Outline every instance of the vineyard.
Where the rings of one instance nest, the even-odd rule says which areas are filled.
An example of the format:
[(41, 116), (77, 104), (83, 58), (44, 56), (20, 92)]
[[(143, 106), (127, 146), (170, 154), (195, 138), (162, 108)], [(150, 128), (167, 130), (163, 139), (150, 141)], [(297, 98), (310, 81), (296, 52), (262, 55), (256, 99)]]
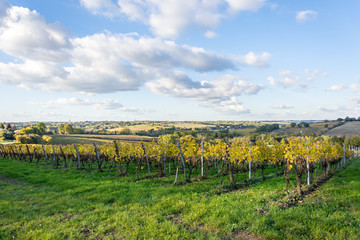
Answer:
[(256, 171), (261, 172), (261, 178), (265, 180), (265, 169), (276, 169), (276, 176), (282, 173), (287, 183), (287, 190), (293, 174), (297, 182), (296, 191), (300, 196), (303, 192), (302, 187), (302, 178), (306, 175), (306, 185), (310, 185), (317, 176), (325, 176), (329, 174), (329, 170), (338, 168), (346, 163), (346, 160), (358, 155), (358, 149), (332, 142), (327, 139), (306, 137), (290, 137), (279, 142), (268, 136), (264, 135), (255, 142), (251, 142), (248, 137), (236, 138), (228, 141), (222, 140), (217, 140), (206, 142), (189, 137), (181, 139), (175, 143), (164, 137), (159, 138), (158, 142), (138, 143), (114, 142), (110, 144), (98, 146), (97, 144), (71, 145), (0, 145), (0, 156), (13, 158), (22, 161), (35, 162), (39, 164), (51, 165), (56, 168), (85, 170), (89, 171), (104, 172), (109, 176), (133, 176), (135, 180), (168, 176), (174, 176), (174, 182), (179, 183), (179, 175), (183, 175), (183, 182), (189, 182), (214, 177), (222, 177), (221, 186), (227, 178), (231, 186), (241, 181), (245, 181), (254, 177)]

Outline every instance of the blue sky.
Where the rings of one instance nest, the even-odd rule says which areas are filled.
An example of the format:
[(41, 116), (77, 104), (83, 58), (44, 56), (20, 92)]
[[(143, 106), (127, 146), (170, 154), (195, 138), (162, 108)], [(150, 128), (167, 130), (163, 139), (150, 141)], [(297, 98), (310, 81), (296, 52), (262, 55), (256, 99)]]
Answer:
[(283, 120), (333, 119), (349, 116), (360, 117), (360, 46), (359, 16), (360, 4), (359, 0), (335, 0), (321, 1), (299, 0), (278, 1), (262, 0), (132, 0), (68, 0), (0, 0), (0, 122), (20, 121), (149, 120)]

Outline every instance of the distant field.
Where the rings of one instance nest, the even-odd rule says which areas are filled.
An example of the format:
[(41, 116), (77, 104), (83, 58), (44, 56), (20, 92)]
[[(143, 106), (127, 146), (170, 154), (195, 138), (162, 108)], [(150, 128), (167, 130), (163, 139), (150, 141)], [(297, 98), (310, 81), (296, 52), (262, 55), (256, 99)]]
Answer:
[(151, 141), (155, 138), (145, 136), (127, 135), (97, 135), (79, 134), (77, 134), (72, 135), (53, 135), (53, 143), (56, 144), (92, 144), (95, 142), (100, 145), (109, 143), (115, 140), (117, 141), (121, 141), (138, 142), (140, 141), (147, 142)]
[(125, 129), (130, 129), (131, 131), (131, 132), (135, 133), (139, 131), (147, 131), (151, 129), (157, 130), (162, 126), (155, 124), (142, 124), (140, 125), (135, 125), (131, 126), (121, 127), (110, 129), (107, 130), (110, 132), (112, 132), (117, 131), (117, 132), (121, 131)]
[(297, 135), (298, 133), (305, 134), (305, 135), (310, 133), (312, 132), (316, 134), (317, 136), (320, 135), (321, 135), (328, 131), (328, 128), (325, 128), (325, 124), (328, 124), (328, 127), (331, 127), (337, 124), (337, 122), (328, 122), (326, 123), (322, 122), (320, 123), (314, 123), (310, 124), (310, 127), (306, 128), (303, 127), (301, 128), (296, 127), (294, 128), (287, 127), (278, 129), (272, 132), (273, 135), (280, 136), (282, 135), (291, 136)]
[(360, 135), (360, 122), (356, 121), (352, 122), (348, 122), (343, 125), (330, 130), (323, 135), (330, 136), (347, 136)]
[(166, 128), (174, 126), (175, 128), (179, 128), (184, 129), (184, 128), (189, 129), (189, 128), (193, 129), (198, 128), (204, 128), (213, 126), (214, 125), (209, 125), (193, 123), (177, 123), (173, 124), (167, 123), (162, 124), (156, 123), (154, 124), (147, 124), (135, 125), (131, 126), (108, 129), (108, 131), (112, 132), (116, 131), (120, 131), (127, 128), (128, 129), (129, 129), (134, 133), (138, 132), (139, 131), (148, 131), (152, 129), (154, 130), (158, 130), (160, 128)]
[(239, 134), (243, 136), (249, 135), (253, 133), (255, 133), (256, 129), (257, 128), (247, 128), (243, 129), (236, 129), (230, 130), (230, 133), (235, 133)]

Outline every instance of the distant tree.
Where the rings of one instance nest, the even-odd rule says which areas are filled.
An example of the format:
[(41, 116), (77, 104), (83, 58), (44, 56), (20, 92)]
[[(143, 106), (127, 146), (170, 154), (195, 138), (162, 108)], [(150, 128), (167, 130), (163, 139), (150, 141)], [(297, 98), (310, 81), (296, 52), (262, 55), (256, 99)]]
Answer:
[(24, 144), (38, 144), (42, 143), (42, 138), (37, 134), (16, 134), (15, 137), (17, 142)]
[(267, 124), (262, 126), (261, 126), (256, 129), (256, 132), (270, 132), (274, 130), (279, 129), (279, 125), (277, 124)]
[(350, 144), (351, 137), (350, 139), (350, 137), (346, 137), (344, 142), (345, 146), (349, 146)]
[(310, 124), (306, 122), (305, 123), (304, 121), (303, 126), (306, 128), (310, 127)]
[(64, 124), (60, 124), (58, 127), (58, 133), (60, 134), (64, 134)]
[(10, 123), (8, 123), (7, 125), (6, 123), (5, 129), (8, 130), (12, 130), (12, 127)]
[(314, 132), (310, 132), (305, 135), (311, 137), (316, 137), (316, 134)]
[(84, 134), (85, 132), (85, 130), (81, 128), (77, 128), (73, 127), (73, 133), (76, 134)]
[(3, 124), (4, 123), (0, 123), (0, 129), (4, 129), (5, 128)]
[(35, 134), (40, 135), (40, 132), (38, 128), (33, 126), (32, 126), (25, 128), (21, 129), (19, 133), (22, 134)]
[(37, 125), (38, 131), (39, 129), (39, 134), (42, 135), (44, 135), (46, 131), (46, 126), (43, 122), (39, 122)]
[(338, 118), (337, 121), (340, 122), (344, 120), (342, 118)]
[(328, 128), (329, 125), (328, 124), (324, 124), (324, 127), (327, 128)]
[(293, 121), (290, 125), (291, 128), (295, 128), (297, 124), (294, 122)]
[(357, 136), (352, 136), (350, 140), (350, 145), (353, 146), (360, 147), (360, 136), (359, 136), (355, 135)]
[(330, 122), (326, 119), (325, 118), (324, 123)]
[(130, 129), (128, 128), (123, 128), (123, 129), (119, 131), (119, 135), (130, 135), (131, 133)]
[(42, 138), (43, 143), (49, 144), (52, 143), (52, 137), (46, 135), (45, 134)]
[(8, 130), (2, 129), (0, 132), (0, 137), (2, 140), (6, 139), (10, 140), (14, 139), (13, 132), (12, 132)]
[(74, 132), (74, 130), (71, 124), (66, 124), (64, 127), (64, 133), (67, 134), (73, 134)]
[(331, 141), (337, 143), (338, 143), (342, 145), (343, 144), (345, 140), (345, 136), (337, 137), (339, 136), (334, 136), (330, 138)]

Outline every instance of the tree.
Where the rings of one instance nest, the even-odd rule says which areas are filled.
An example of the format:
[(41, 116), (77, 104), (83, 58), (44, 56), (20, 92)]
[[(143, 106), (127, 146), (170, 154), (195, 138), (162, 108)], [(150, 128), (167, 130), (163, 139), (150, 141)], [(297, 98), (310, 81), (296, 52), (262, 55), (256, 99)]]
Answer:
[(7, 130), (11, 130), (12, 128), (11, 124), (9, 122), (7, 125), (6, 123), (5, 129)]
[(52, 142), (52, 137), (44, 135), (42, 138), (42, 141), (47, 144), (51, 144)]
[(296, 127), (296, 123), (294, 122), (293, 121), (290, 125), (291, 128), (295, 128)]
[(39, 131), (40, 136), (41, 135), (44, 135), (46, 130), (46, 127), (44, 123), (43, 122), (39, 122), (37, 125), (37, 127)]
[(31, 126), (30, 127), (24, 128), (20, 130), (20, 134), (36, 134), (40, 135), (39, 129), (37, 127)]
[(360, 136), (352, 136), (350, 140), (350, 145), (353, 146), (359, 147), (360, 145)]
[(64, 132), (64, 124), (60, 124), (58, 127), (58, 132), (59, 134), (63, 134)]
[(5, 128), (3, 124), (4, 123), (0, 123), (0, 129), (4, 129)]
[(71, 124), (66, 124), (64, 127), (64, 133), (67, 134), (73, 134), (74, 132), (74, 130)]
[(328, 128), (329, 125), (328, 124), (324, 124), (324, 127), (327, 128)]

